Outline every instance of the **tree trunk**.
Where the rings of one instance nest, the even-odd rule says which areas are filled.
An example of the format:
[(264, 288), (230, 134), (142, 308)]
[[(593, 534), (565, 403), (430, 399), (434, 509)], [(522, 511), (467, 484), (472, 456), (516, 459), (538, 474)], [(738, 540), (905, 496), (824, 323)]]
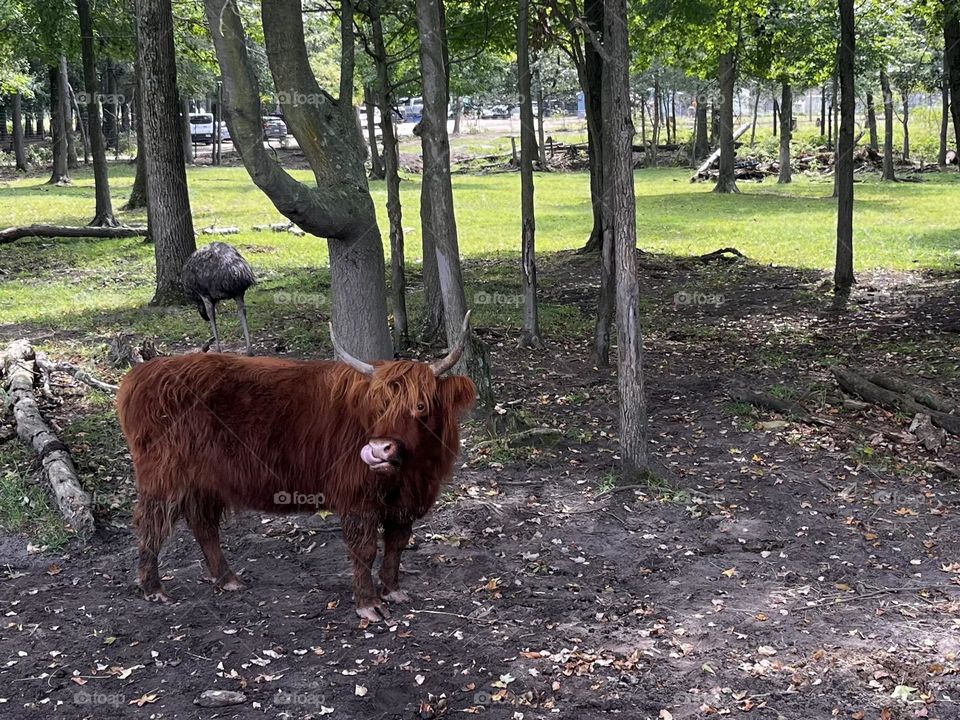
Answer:
[(652, 135), (651, 144), (648, 150), (647, 164), (652, 167), (656, 167), (658, 163), (657, 150), (660, 140), (660, 130), (662, 114), (660, 85), (659, 84), (659, 78), (655, 75), (653, 89), (653, 104)]
[(549, 170), (546, 154), (545, 138), (544, 119), (545, 114), (543, 89), (540, 77), (540, 73), (539, 64), (534, 69), (535, 74), (537, 91), (537, 139), (538, 157), (541, 171), (545, 172)]
[(97, 77), (92, 18), (90, 10), (89, 0), (75, 0), (81, 32), (81, 44), (89, 139), (93, 165), (95, 188), (95, 214), (90, 224), (94, 226), (106, 226), (111, 227), (120, 225), (114, 216), (110, 192), (106, 148), (102, 130), (99, 100), (99, 86)]
[(956, 149), (960, 154), (960, 2), (956, 0), (944, 0), (944, 33), (945, 45), (944, 62), (946, 69), (945, 78), (948, 82), (950, 107), (953, 123)]
[(115, 146), (118, 129), (118, 120), (116, 114), (116, 107), (112, 100), (112, 96), (116, 91), (116, 79), (113, 62), (110, 58), (106, 58), (103, 65), (103, 73), (106, 89), (106, 95), (103, 99), (103, 132), (107, 146)]
[(841, 34), (837, 57), (840, 86), (840, 122), (835, 172), (838, 202), (836, 255), (834, 278), (834, 305), (840, 308), (845, 305), (854, 281), (853, 260), (854, 161), (855, 97), (855, 53), (856, 37), (854, 17), (854, 0), (839, 0), (840, 30)]
[(893, 98), (888, 76), (885, 71), (880, 70), (880, 79), (883, 97), (884, 113), (884, 125), (885, 131), (883, 157), (882, 181), (892, 181), (896, 180), (893, 157), (893, 139), (894, 123)]
[(757, 86), (755, 93), (752, 115), (751, 131), (750, 146), (751, 148), (755, 146), (755, 141), (757, 122), (759, 102), (760, 100), (760, 88)]
[(182, 145), (182, 151), (185, 164), (194, 164), (194, 149), (192, 137), (192, 130), (189, 117), (190, 113), (190, 100), (187, 98), (181, 98), (179, 102), (179, 110), (180, 134)]
[(452, 131), (452, 135), (459, 136), (461, 132), (461, 127), (463, 111), (463, 106), (462, 97), (458, 95), (455, 97), (454, 104), (454, 123)]
[(29, 169), (26, 157), (24, 138), (24, 132), (22, 120), (22, 93), (17, 93), (13, 95), (12, 108), (12, 121), (13, 143), (16, 170), (25, 172)]
[(772, 102), (773, 106), (772, 115), (772, 134), (775, 138), (778, 133), (778, 129), (780, 113), (778, 100), (775, 96)]
[[(448, 347), (453, 347), (459, 342), (462, 323), (467, 307), (461, 268), (450, 171), (450, 152), (446, 120), (448, 100), (448, 58), (446, 48), (447, 40), (444, 16), (443, 0), (416, 0), (416, 17), (420, 40), (420, 57), (423, 97), (423, 117), (421, 124), (423, 155), (422, 197), (426, 196), (430, 201), (421, 210), (421, 223), (434, 239), (440, 287), (442, 292), (446, 333)], [(476, 336), (472, 335), (457, 366), (457, 372), (469, 374), (476, 384), (480, 403), (485, 407), (492, 407), (493, 398), (485, 346)]]
[(67, 151), (67, 95), (65, 79), (65, 57), (61, 56), (60, 61), (57, 65), (50, 68), (51, 125), (53, 146), (53, 167), (49, 184), (60, 184), (69, 183)]
[(718, 181), (713, 191), (720, 193), (739, 193), (735, 179), (735, 144), (733, 136), (733, 100), (735, 92), (736, 74), (736, 48), (731, 48), (720, 54), (719, 73), (720, 89), (722, 105), (720, 115), (720, 143), (721, 150)]
[(879, 150), (875, 106), (873, 93), (868, 90), (866, 94), (867, 116), (867, 123), (869, 134), (869, 147), (875, 151)]
[(792, 90), (789, 82), (782, 81), (782, 98), (780, 108), (780, 131), (778, 184), (789, 184), (792, 180), (791, 165), (791, 151), (790, 144), (792, 137), (793, 107)]
[(938, 157), (938, 165), (942, 168), (947, 165), (948, 138), (949, 132), (949, 87), (945, 76), (942, 82), (941, 97), (942, 95), (941, 118)]
[[(581, 89), (584, 93), (585, 109), (587, 124), (591, 203), (593, 218), (593, 223), (589, 237), (581, 252), (589, 253), (599, 251), (602, 240), (601, 228), (602, 224), (601, 207), (603, 196), (603, 162), (601, 136), (602, 111), (600, 103), (603, 60), (592, 43), (587, 39), (584, 43), (584, 69), (580, 76)], [(604, 7), (604, 0), (584, 0), (584, 16), (586, 24), (595, 37), (602, 34)]]
[(384, 166), (386, 186), (391, 256), (391, 292), (394, 320), (394, 344), (398, 351), (404, 349), (409, 341), (409, 328), (406, 304), (405, 241), (402, 223), (398, 146), (393, 119), (392, 96), (393, 90), (390, 80), (389, 67), (378, 0), (372, 0), (369, 5), (377, 78), (377, 97), (380, 109)]
[(720, 133), (719, 127), (720, 123), (720, 115), (718, 107), (718, 103), (715, 99), (711, 104), (710, 123), (710, 132), (709, 143), (712, 147), (717, 144)]
[(185, 301), (180, 277), (184, 262), (196, 248), (185, 168), (177, 93), (171, 0), (135, 0), (142, 98), (149, 98), (149, 102), (141, 102), (140, 110), (143, 120), (143, 135), (147, 174), (150, 179), (148, 187), (148, 223), (156, 260), (156, 288), (152, 304), (172, 304)]
[(148, 207), (147, 202), (147, 178), (145, 144), (143, 133), (142, 110), (142, 95), (140, 89), (140, 78), (139, 55), (134, 64), (135, 81), (134, 86), (136, 110), (135, 121), (137, 148), (135, 177), (129, 198), (123, 210), (134, 210)]
[(821, 89), (821, 95), (820, 124), (820, 138), (821, 142), (825, 142), (827, 129), (826, 127), (827, 119), (827, 100), (826, 102), (827, 92), (825, 84)]
[(66, 99), (66, 123), (67, 157), (68, 169), (73, 170), (79, 168), (78, 156), (76, 147), (77, 121), (77, 117), (79, 113), (74, 114), (74, 109), (75, 99), (69, 81), (69, 74), (66, 62), (66, 58), (62, 56), (61, 76)]
[[(304, 36), (303, 17), (300, 0), (274, 0), (261, 6), (267, 57), (275, 88), (284, 88), (291, 101), (281, 103), (285, 119), (314, 174), (315, 184), (302, 183), (288, 174), (265, 147), (262, 138), (260, 93), (254, 68), (247, 51), (245, 34), (236, 0), (205, 0), (204, 6), (223, 80), (224, 115), (234, 144), (250, 176), (280, 212), (305, 231), (327, 239), (330, 261), (333, 328), (349, 353), (364, 360), (394, 357), (387, 317), (386, 288), (383, 246), (364, 168), (366, 149), (352, 103), (354, 68), (353, 7), (348, 0), (342, 5), (341, 70), (340, 97), (336, 100), (320, 88), (310, 68)], [(317, 101), (311, 104), (292, 101), (305, 95)]]
[[(609, 55), (603, 77), (603, 136), (605, 151), (606, 197), (610, 212), (605, 214), (604, 232), (613, 246), (616, 263), (616, 317), (618, 348), (618, 376), (620, 427), (621, 475), (626, 480), (648, 470), (647, 441), (647, 413), (643, 373), (643, 348), (639, 304), (639, 288), (636, 271), (636, 207), (633, 182), (632, 146), (634, 131), (631, 118), (627, 8), (626, 0), (607, 0), (604, 28), (604, 47)], [(732, 95), (726, 95), (726, 105), (732, 107)], [(732, 124), (732, 113), (727, 118)]]
[(371, 168), (370, 175), (370, 179), (384, 180), (384, 167), (378, 147), (376, 137), (376, 130), (375, 115), (376, 105), (374, 93), (370, 86), (365, 86), (364, 91), (365, 99), (365, 107), (367, 119), (368, 141), (370, 153)]
[(710, 150), (708, 136), (708, 128), (707, 103), (704, 101), (705, 91), (701, 90), (698, 94), (697, 104), (695, 112), (695, 123), (696, 127), (694, 149), (694, 165), (696, 165), (696, 161), (706, 156)]
[(901, 95), (903, 111), (902, 117), (903, 137), (902, 158), (904, 162), (908, 162), (910, 158), (909, 114), (909, 91), (905, 89), (901, 89)]
[(535, 251), (535, 218), (533, 164), (537, 149), (534, 122), (531, 73), (529, 51), (529, 22), (530, 0), (519, 0), (519, 12), (517, 32), (518, 87), (520, 103), (520, 139), (521, 143), (520, 164), (521, 196), (521, 290), (523, 297), (523, 319), (519, 344), (524, 347), (538, 347), (542, 344), (540, 336), (538, 313), (536, 256)]

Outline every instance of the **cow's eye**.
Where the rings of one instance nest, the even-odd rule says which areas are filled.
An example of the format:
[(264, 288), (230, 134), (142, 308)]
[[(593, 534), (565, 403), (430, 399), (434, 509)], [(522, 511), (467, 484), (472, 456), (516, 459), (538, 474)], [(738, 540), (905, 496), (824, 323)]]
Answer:
[(423, 402), (419, 402), (416, 409), (418, 413), (422, 413), (426, 411), (426, 406)]

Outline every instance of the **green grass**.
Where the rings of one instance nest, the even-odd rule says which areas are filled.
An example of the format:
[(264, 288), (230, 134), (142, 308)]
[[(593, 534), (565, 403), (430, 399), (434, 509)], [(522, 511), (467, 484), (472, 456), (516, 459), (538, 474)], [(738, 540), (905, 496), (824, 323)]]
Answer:
[(26, 469), (31, 463), (26, 450), (12, 443), (4, 453), (4, 467), (0, 476), (0, 528), (6, 531), (27, 534), (36, 544), (53, 550), (62, 547), (69, 538), (62, 519), (42, 485), (29, 479)]
[[(636, 172), (638, 248), (685, 256), (732, 245), (761, 263), (828, 269), (833, 264), (835, 208), (830, 181), (800, 177), (793, 185), (741, 183), (742, 195), (714, 195), (709, 184), (689, 184), (687, 169), (657, 169)], [(76, 240), (26, 240), (0, 247), (0, 266), (6, 274), (0, 289), (0, 321), (130, 332), (148, 328), (156, 335), (184, 335), (200, 331), (191, 315), (180, 309), (142, 311), (152, 292), (152, 248), (138, 240)], [(883, 184), (872, 176), (857, 184), (856, 268), (953, 269), (960, 258), (960, 218), (950, 211), (960, 194), (960, 173), (928, 174), (922, 183)], [(199, 167), (189, 172), (191, 199), (197, 229), (212, 225), (239, 225), (241, 234), (225, 238), (241, 248), (258, 270), (260, 299), (288, 290), (325, 295), (327, 243), (311, 236), (252, 232), (252, 225), (281, 221), (281, 216), (249, 179), (244, 169)], [(519, 176), (515, 173), (453, 177), (461, 252), (468, 258), (516, 255), (519, 241)], [(537, 243), (540, 254), (581, 247), (592, 225), (586, 173), (551, 173), (537, 175)], [(0, 185), (0, 209), (6, 225), (42, 222), (81, 224), (88, 221), (94, 202), (90, 171), (80, 170), (70, 188), (44, 186), (45, 177), (29, 177)], [(420, 257), (419, 176), (409, 176), (402, 182), (408, 259), (414, 272)], [(132, 166), (120, 165), (110, 168), (115, 204), (120, 207), (132, 181)], [(383, 183), (373, 183), (372, 190), (381, 212), (381, 232), (386, 230)], [(126, 222), (144, 222), (143, 212), (120, 214)], [(292, 313), (313, 313), (308, 301), (289, 308)], [(567, 308), (550, 308), (562, 322)], [(300, 180), (309, 180), (308, 171), (293, 171)], [(515, 287), (516, 277), (503, 277), (506, 286)], [(310, 341), (292, 334), (292, 343)]]

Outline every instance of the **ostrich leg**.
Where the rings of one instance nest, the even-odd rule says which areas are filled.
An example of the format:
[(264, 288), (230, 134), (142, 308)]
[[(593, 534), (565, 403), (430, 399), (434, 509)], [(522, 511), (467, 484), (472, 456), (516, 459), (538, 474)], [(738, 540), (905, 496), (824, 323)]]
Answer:
[(242, 295), (236, 298), (236, 302), (245, 340), (246, 348), (246, 354), (251, 357), (253, 354), (248, 326), (244, 299)]
[(216, 344), (217, 352), (222, 352), (216, 321), (216, 304), (204, 295), (201, 299), (205, 307), (207, 315), (208, 316)]

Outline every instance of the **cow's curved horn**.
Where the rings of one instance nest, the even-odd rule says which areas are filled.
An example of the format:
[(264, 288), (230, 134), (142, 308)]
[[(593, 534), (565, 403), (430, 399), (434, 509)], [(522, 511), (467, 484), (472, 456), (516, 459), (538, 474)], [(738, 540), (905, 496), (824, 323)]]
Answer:
[(436, 376), (439, 376), (451, 369), (458, 362), (464, 351), (469, 338), (469, 320), (471, 312), (468, 310), (464, 317), (461, 329), (461, 334), (459, 342), (444, 358), (430, 363), (430, 366)]
[(328, 323), (330, 332), (330, 336), (334, 351), (334, 356), (364, 375), (371, 376), (374, 374), (375, 370), (374, 366), (356, 358), (349, 354), (339, 343), (335, 336), (332, 323)]

